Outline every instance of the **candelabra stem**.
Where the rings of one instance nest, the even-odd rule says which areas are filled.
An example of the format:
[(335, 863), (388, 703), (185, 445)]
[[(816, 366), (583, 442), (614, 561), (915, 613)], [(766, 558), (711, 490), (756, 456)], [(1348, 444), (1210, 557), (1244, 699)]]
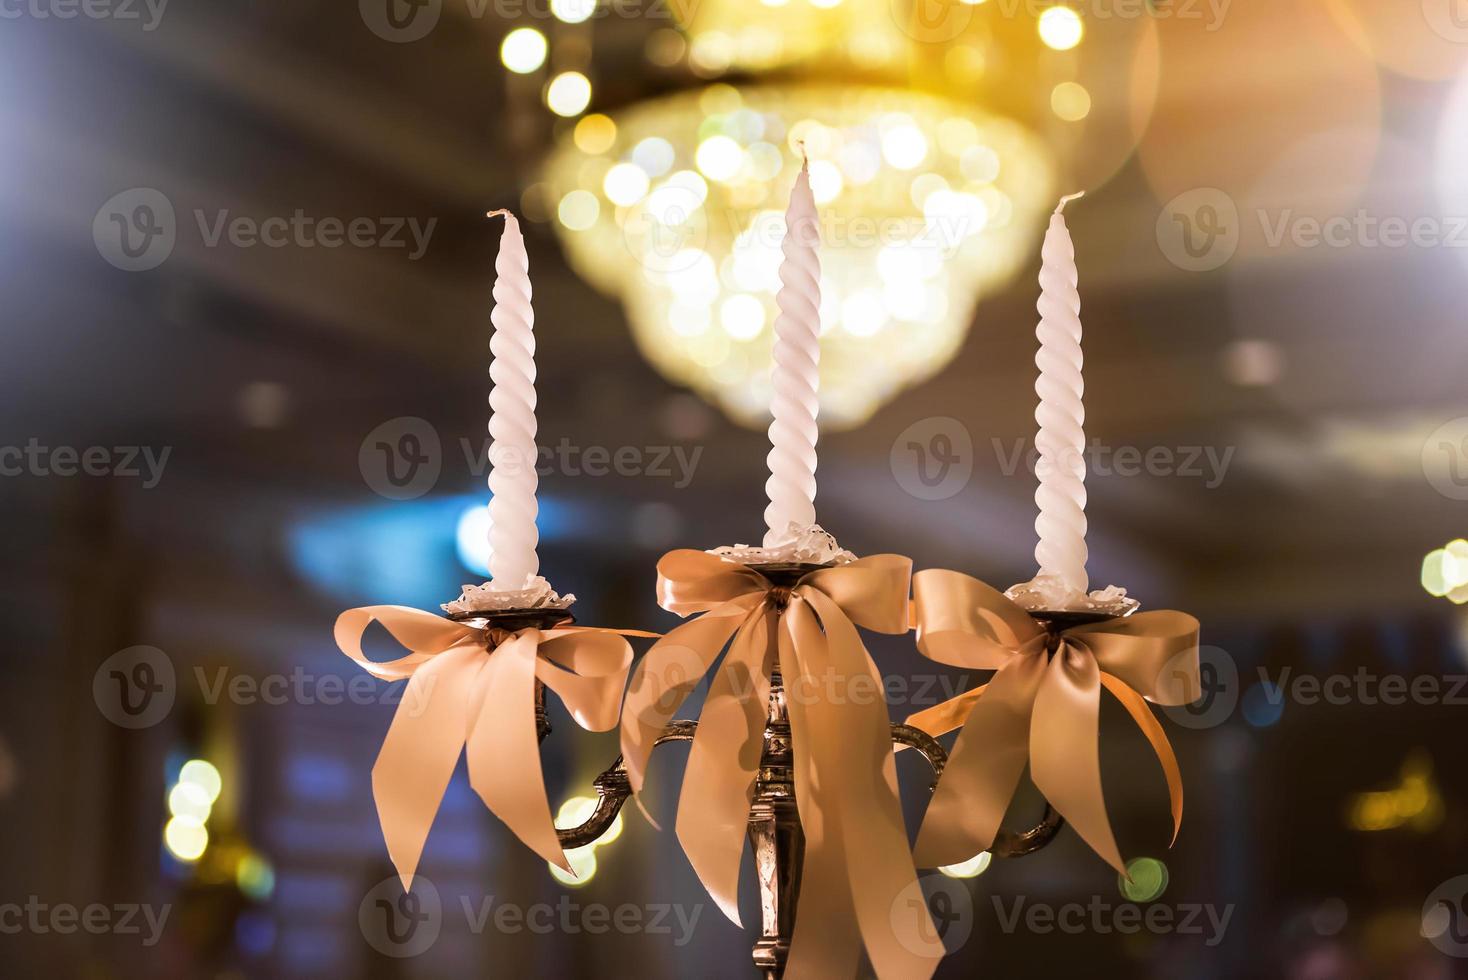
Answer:
[(761, 903), (761, 934), (752, 951), (754, 965), (769, 980), (777, 980), (783, 975), (794, 927), (805, 849), (805, 838), (797, 810), (790, 729), (782, 678), (778, 670), (772, 673), (762, 759), (749, 816), (748, 835), (753, 853)]

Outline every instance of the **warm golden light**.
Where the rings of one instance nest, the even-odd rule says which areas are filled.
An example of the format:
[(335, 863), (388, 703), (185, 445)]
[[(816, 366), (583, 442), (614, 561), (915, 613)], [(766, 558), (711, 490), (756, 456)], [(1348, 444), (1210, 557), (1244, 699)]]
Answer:
[(1468, 604), (1468, 540), (1459, 538), (1439, 549), (1430, 552), (1424, 559), (1420, 579), (1423, 587), (1431, 596), (1448, 598), (1456, 604)]
[(943, 866), (938, 869), (941, 873), (949, 877), (961, 879), (967, 879), (976, 877), (986, 871), (992, 860), (991, 852), (984, 851), (965, 861), (953, 865)]
[(634, 163), (620, 163), (609, 169), (603, 181), (603, 192), (608, 199), (620, 206), (630, 206), (640, 200), (646, 195), (650, 184), (648, 174)]
[(586, 116), (578, 121), (574, 130), (574, 141), (578, 149), (590, 155), (598, 155), (606, 152), (616, 140), (616, 125), (607, 115), (596, 113)]
[(546, 105), (559, 116), (572, 117), (582, 112), (590, 102), (591, 94), (591, 86), (589, 80), (579, 72), (569, 71), (557, 75), (546, 88)]
[(1066, 121), (1075, 122), (1085, 119), (1090, 113), (1092, 103), (1089, 91), (1083, 86), (1074, 82), (1062, 82), (1054, 87), (1051, 96), (1051, 107), (1056, 116)]
[(180, 771), (179, 782), (193, 784), (201, 789), (211, 805), (217, 800), (222, 790), (222, 778), (217, 768), (206, 760), (194, 759), (185, 763)]
[(900, 389), (925, 379), (954, 356), (970, 323), (977, 296), (1008, 278), (1033, 253), (1035, 235), (1053, 204), (1051, 164), (1043, 146), (1019, 125), (943, 98), (898, 89), (785, 85), (742, 88), (719, 83), (616, 111), (614, 144), (596, 155), (565, 135), (543, 174), (568, 257), (580, 276), (623, 302), (642, 353), (673, 382), (694, 387), (744, 425), (764, 425), (770, 401), (770, 354), (786, 204), (806, 151), (813, 196), (822, 205), (821, 418), (828, 430), (857, 425)]
[(191, 817), (181, 816), (174, 816), (166, 823), (164, 831), (164, 842), (170, 853), (180, 861), (189, 862), (197, 861), (208, 847), (209, 835), (202, 822)]
[(550, 9), (553, 16), (565, 23), (572, 24), (582, 23), (591, 17), (597, 6), (597, 0), (550, 0)]
[(1067, 7), (1056, 6), (1043, 11), (1038, 20), (1037, 24), (1040, 37), (1045, 45), (1057, 51), (1070, 50), (1081, 42), (1084, 32), (1083, 22), (1077, 12)]
[(535, 71), (543, 65), (546, 59), (548, 46), (545, 36), (535, 28), (523, 27), (510, 31), (502, 41), (500, 49), (501, 61), (506, 68), (515, 73), (525, 74)]

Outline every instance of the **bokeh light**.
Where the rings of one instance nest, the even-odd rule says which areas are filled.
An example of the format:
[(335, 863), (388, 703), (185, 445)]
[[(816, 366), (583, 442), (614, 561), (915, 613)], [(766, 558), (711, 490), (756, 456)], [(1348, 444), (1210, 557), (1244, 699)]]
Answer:
[(211, 804), (217, 800), (222, 790), (222, 778), (217, 768), (208, 761), (201, 759), (192, 759), (185, 763), (180, 770), (179, 782), (193, 784), (201, 789)]
[(1037, 26), (1041, 39), (1046, 46), (1058, 51), (1070, 50), (1080, 43), (1084, 34), (1084, 25), (1078, 13), (1069, 7), (1055, 6), (1043, 11), (1037, 21)]
[(502, 41), (500, 49), (500, 58), (505, 67), (514, 73), (525, 74), (533, 72), (543, 65), (547, 56), (548, 46), (546, 38), (539, 30), (529, 27), (521, 27), (510, 31)]
[(1161, 897), (1169, 882), (1169, 873), (1166, 865), (1158, 859), (1148, 857), (1134, 858), (1126, 864), (1127, 875), (1118, 876), (1118, 888), (1123, 897), (1132, 902), (1143, 903), (1151, 902)]
[(174, 816), (166, 824), (164, 832), (164, 841), (169, 853), (179, 860), (188, 863), (196, 861), (205, 853), (209, 843), (209, 834), (202, 822), (190, 817)]
[(967, 860), (953, 865), (943, 866), (938, 869), (941, 873), (949, 877), (960, 879), (967, 879), (976, 877), (984, 873), (988, 868), (992, 860), (991, 852), (984, 851)]
[(578, 115), (588, 106), (591, 96), (591, 86), (589, 80), (579, 72), (569, 71), (558, 74), (547, 87), (545, 96), (547, 106), (559, 116), (570, 117)]

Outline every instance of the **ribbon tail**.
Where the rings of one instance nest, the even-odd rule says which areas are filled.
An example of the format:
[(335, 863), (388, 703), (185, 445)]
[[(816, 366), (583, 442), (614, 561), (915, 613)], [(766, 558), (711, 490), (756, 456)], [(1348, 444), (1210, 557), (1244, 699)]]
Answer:
[(372, 771), (373, 794), (389, 855), (398, 872), (405, 891), (409, 891), (434, 818), (458, 761), (470, 712), (475, 678), (484, 663), (484, 650), (468, 643), (453, 647), (419, 666), (411, 676)]
[(645, 777), (647, 763), (656, 742), (679, 707), (707, 672), (729, 638), (763, 600), (763, 594), (733, 600), (672, 630), (652, 647), (637, 665), (622, 708), (620, 745), (634, 794), (640, 794)]
[[(786, 977), (797, 980), (855, 976), (860, 962), (861, 937), (845, 875), (837, 808), (823, 806), (816, 758), (809, 735), (813, 684), (802, 661), (808, 652), (798, 648), (789, 611), (782, 618), (777, 632), (779, 657), (791, 730), (791, 747), (796, 803), (806, 847), (802, 863), (800, 900), (787, 961)], [(805, 643), (819, 642), (818, 628), (815, 637)], [(839, 778), (839, 774), (827, 774), (826, 779)]]
[(1032, 779), (1037, 787), (1094, 851), (1121, 874), (1127, 874), (1107, 816), (1102, 790), (1099, 759), (1099, 728), (1100, 670), (1093, 655), (1064, 643), (1051, 660), (1035, 700), (1030, 736)]
[(937, 867), (963, 862), (991, 847), (1029, 758), (1029, 737), (1036, 694), (1046, 671), (1043, 656), (1027, 655), (1014, 658), (986, 686), (988, 694), (976, 702), (959, 736), (929, 804), (913, 853), (918, 866)]
[[(818, 691), (810, 700), (806, 733), (814, 754), (815, 789), (823, 817), (829, 817), (838, 837), (825, 845), (841, 876), (830, 887), (844, 891), (844, 902), (854, 912), (861, 940), (878, 976), (926, 978), (932, 975), (945, 952), (918, 883), (897, 790), (896, 769), (882, 679), (845, 609), (817, 589), (801, 590), (787, 613), (801, 664), (809, 677), (834, 677), (839, 685), (829, 697)], [(840, 975), (821, 969), (818, 976)], [(792, 942), (792, 962), (797, 952)]]
[[(917, 728), (935, 738), (962, 727), (988, 686), (985, 684), (931, 707), (910, 715), (904, 720), (904, 724)], [(907, 746), (899, 746), (897, 751), (901, 751)]]
[(686, 766), (676, 825), (677, 835), (697, 875), (720, 909), (736, 926), (741, 925), (737, 901), (740, 870), (755, 779), (763, 752), (773, 654), (774, 615), (768, 611), (748, 619), (736, 634), (723, 663), (710, 685)]
[(1168, 787), (1174, 831), (1169, 847), (1175, 844), (1180, 832), (1183, 812), (1183, 786), (1179, 764), (1164, 730), (1142, 696), (1119, 679), (1103, 672), (1100, 676), (1100, 681), (1122, 704), (1149, 742), (1162, 767)]
[(572, 871), (556, 834), (543, 777), (539, 743), (535, 725), (534, 690), (540, 633), (529, 629), (497, 647), (480, 672), (477, 695), (481, 701), (467, 738), (469, 781), (484, 803), (520, 840), (547, 861), (567, 871)]

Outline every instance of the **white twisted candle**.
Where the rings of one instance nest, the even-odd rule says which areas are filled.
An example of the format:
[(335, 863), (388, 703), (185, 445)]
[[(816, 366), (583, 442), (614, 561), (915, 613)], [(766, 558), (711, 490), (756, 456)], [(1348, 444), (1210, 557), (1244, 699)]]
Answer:
[(1041, 317), (1037, 330), (1040, 346), (1035, 360), (1040, 372), (1035, 388), (1040, 400), (1036, 412), (1039, 486), (1034, 497), (1040, 511), (1034, 524), (1039, 537), (1035, 552), (1041, 576), (1053, 576), (1068, 588), (1084, 594), (1088, 588), (1085, 503), (1084, 419), (1080, 305), (1073, 245), (1062, 212), (1066, 202), (1082, 195), (1077, 194), (1062, 198), (1050, 222), (1042, 247), (1041, 294), (1037, 307)]
[(526, 589), (538, 572), (537, 542), (536, 405), (532, 293), (528, 270), (528, 257), (517, 218), (502, 209), (489, 214), (505, 216), (505, 224), (495, 265), (491, 377), (490, 462), (490, 586), (495, 591), (514, 591)]
[(786, 232), (782, 244), (781, 287), (776, 296), (778, 312), (774, 327), (772, 421), (768, 431), (772, 447), (767, 458), (768, 467), (765, 548), (779, 546), (789, 536), (791, 523), (803, 528), (816, 524), (814, 502), (816, 488), (819, 339), (819, 292), (818, 219), (810, 186), (808, 166), (803, 165), (792, 192), (786, 215)]

